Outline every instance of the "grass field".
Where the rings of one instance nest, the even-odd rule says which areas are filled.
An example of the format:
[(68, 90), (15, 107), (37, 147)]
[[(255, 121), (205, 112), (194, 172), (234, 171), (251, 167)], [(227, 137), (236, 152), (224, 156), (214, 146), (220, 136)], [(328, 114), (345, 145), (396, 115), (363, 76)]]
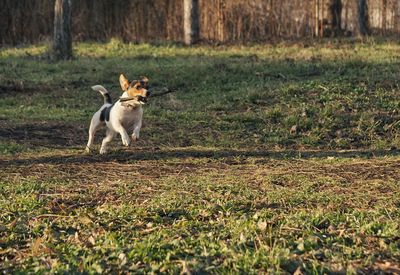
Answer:
[[(362, 44), (349, 41), (267, 46), (202, 46), (187, 48), (174, 45), (132, 45), (113, 40), (107, 44), (83, 43), (75, 45), (74, 61), (54, 63), (47, 60), (45, 45), (0, 49), (0, 273), (28, 272), (91, 273), (129, 272), (210, 273), (336, 273), (361, 274), (400, 273), (400, 44), (371, 41)], [(145, 108), (144, 123), (140, 140), (129, 148), (123, 148), (119, 138), (114, 140), (112, 152), (105, 156), (97, 154), (103, 133), (98, 134), (95, 154), (84, 154), (89, 120), (102, 102), (101, 96), (89, 87), (99, 83), (112, 91), (113, 98), (119, 97), (118, 77), (121, 72), (131, 79), (146, 74), (154, 87), (171, 87), (178, 92), (152, 99)]]

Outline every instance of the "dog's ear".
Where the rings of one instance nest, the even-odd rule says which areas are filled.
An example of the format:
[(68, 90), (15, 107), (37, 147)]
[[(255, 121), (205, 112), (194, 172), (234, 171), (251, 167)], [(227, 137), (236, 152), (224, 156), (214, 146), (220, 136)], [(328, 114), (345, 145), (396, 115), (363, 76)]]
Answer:
[(146, 89), (150, 88), (149, 87), (149, 79), (145, 76), (140, 76), (139, 79), (140, 84)]
[(147, 84), (148, 84), (149, 80), (146, 76), (141, 76), (139, 77), (140, 81), (141, 81)]
[(123, 74), (121, 74), (119, 78), (120, 85), (123, 91), (124, 91), (128, 90), (129, 86), (129, 82)]

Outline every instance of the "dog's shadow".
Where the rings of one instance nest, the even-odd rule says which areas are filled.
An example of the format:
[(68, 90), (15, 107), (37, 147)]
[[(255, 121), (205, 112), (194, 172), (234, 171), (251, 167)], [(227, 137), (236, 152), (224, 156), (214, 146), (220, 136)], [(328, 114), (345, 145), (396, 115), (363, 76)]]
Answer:
[(228, 149), (230, 150), (218, 149), (214, 150), (210, 149), (199, 149), (187, 148), (171, 149), (149, 148), (139, 148), (139, 150), (131, 149), (115, 151), (105, 155), (101, 155), (97, 153), (86, 154), (81, 150), (76, 149), (77, 153), (69, 155), (59, 155), (38, 157), (18, 158), (0, 161), (0, 166), (22, 166), (34, 164), (78, 164), (107, 162), (128, 163), (136, 161), (151, 161), (177, 159), (198, 158), (198, 159), (205, 158), (217, 160), (256, 158), (267, 160), (271, 159), (275, 160), (294, 159), (303, 159), (344, 158), (348, 159), (355, 158), (362, 158), (366, 159), (371, 158), (389, 156), (400, 156), (400, 150), (396, 149), (390, 150), (344, 150), (340, 151), (328, 150), (311, 150), (307, 151), (287, 150), (273, 151), (275, 150), (259, 150), (255, 149), (241, 150)]

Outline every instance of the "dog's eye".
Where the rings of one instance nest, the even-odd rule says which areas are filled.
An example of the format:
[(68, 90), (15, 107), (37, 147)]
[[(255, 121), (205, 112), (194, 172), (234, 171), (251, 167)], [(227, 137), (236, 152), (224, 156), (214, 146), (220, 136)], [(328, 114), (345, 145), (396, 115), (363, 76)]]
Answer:
[(142, 88), (139, 84), (136, 88), (137, 89), (141, 89)]

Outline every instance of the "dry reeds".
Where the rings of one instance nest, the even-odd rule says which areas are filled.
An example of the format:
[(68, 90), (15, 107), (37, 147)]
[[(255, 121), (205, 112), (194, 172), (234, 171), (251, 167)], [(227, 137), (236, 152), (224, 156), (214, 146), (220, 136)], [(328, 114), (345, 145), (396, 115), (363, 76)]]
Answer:
[[(200, 40), (207, 42), (229, 42), (266, 41), (277, 38), (287, 39), (320, 36), (328, 36), (340, 34), (355, 35), (357, 31), (357, 4), (355, 0), (250, 0), (199, 0), (200, 16)], [(73, 20), (72, 28), (75, 41), (89, 40), (104, 41), (114, 37), (127, 41), (138, 42), (183, 41), (183, 0), (82, 0), (73, 2)], [(33, 43), (51, 37), (54, 14), (54, 0), (0, 0), (0, 44)], [(400, 34), (400, 4), (398, 0), (368, 0), (368, 11), (369, 23), (372, 33), (383, 35)], [(337, 2), (341, 3), (339, 18), (333, 19), (332, 14), (332, 5)], [(332, 22), (339, 22), (340, 28), (335, 29)]]

